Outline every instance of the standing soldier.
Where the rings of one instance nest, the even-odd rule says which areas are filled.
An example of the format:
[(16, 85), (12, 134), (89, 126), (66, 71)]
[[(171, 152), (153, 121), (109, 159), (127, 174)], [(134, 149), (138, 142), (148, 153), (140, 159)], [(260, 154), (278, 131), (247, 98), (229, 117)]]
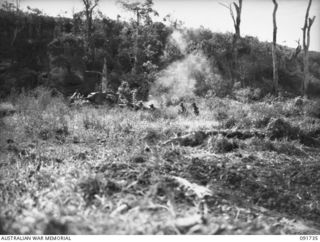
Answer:
[(180, 114), (184, 114), (182, 115), (186, 114), (186, 109), (183, 102), (181, 102), (180, 105), (180, 109), (178, 113)]
[(199, 114), (199, 109), (194, 101), (192, 104), (193, 110), (195, 115), (198, 116)]
[(136, 105), (138, 103), (137, 100), (137, 94), (138, 90), (136, 89), (135, 89), (131, 91), (132, 99), (133, 100), (131, 100), (133, 105)]
[(118, 90), (117, 95), (118, 93), (119, 97), (118, 99), (120, 104), (124, 104), (127, 105), (129, 104), (130, 96), (130, 90), (129, 86), (127, 82), (123, 81), (119, 87)]

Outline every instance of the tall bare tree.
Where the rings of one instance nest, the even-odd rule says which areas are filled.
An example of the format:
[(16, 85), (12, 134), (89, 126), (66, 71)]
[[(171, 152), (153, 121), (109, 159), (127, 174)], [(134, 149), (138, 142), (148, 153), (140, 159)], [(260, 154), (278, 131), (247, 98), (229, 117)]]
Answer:
[(303, 48), (304, 52), (303, 59), (304, 64), (303, 67), (303, 77), (304, 75), (303, 81), (301, 87), (301, 92), (303, 96), (307, 96), (307, 92), (310, 81), (309, 64), (309, 56), (310, 36), (310, 30), (313, 23), (314, 23), (315, 17), (314, 15), (311, 19), (309, 16), (310, 7), (311, 9), (312, 0), (309, 0), (309, 1), (306, 12), (304, 25), (302, 29), (303, 33)]
[(92, 42), (93, 24), (93, 13), (94, 9), (98, 6), (99, 0), (82, 0), (83, 3), (85, 8), (84, 12), (86, 17), (86, 24), (87, 26), (86, 35), (88, 47), (88, 51), (89, 50), (91, 55), (95, 54), (94, 53)]
[(276, 95), (278, 92), (278, 83), (279, 79), (278, 74), (278, 69), (277, 50), (277, 28), (276, 15), (278, 7), (278, 4), (276, 0), (272, 0), (274, 5), (273, 16), (273, 36), (272, 51), (273, 69), (273, 90)]
[[(228, 5), (223, 3), (219, 3), (228, 9), (234, 25), (235, 33), (233, 37), (232, 50), (233, 59), (232, 68), (231, 75), (232, 73), (232, 80), (233, 84), (236, 81), (241, 81), (239, 75), (238, 64), (238, 50), (237, 45), (238, 41), (241, 37), (240, 32), (241, 16), (242, 8), (242, 4), (243, 0), (238, 0), (238, 3), (234, 2)], [(244, 84), (241, 82), (242, 87)]]
[[(219, 4), (225, 7), (229, 10), (230, 14), (231, 17), (234, 25), (235, 31), (235, 35), (238, 37), (240, 37), (240, 26), (241, 20), (242, 2), (243, 2), (242, 0), (238, 0), (238, 3), (234, 2), (228, 5), (220, 2)], [(234, 10), (235, 8), (235, 12), (234, 14)], [(236, 17), (235, 15), (236, 12)]]
[(106, 92), (108, 87), (108, 80), (107, 65), (107, 60), (105, 56), (104, 60), (101, 76), (101, 90), (102, 92)]
[(136, 34), (134, 44), (134, 54), (133, 58), (134, 60), (133, 64), (132, 73), (136, 73), (138, 58), (138, 44), (139, 32), (141, 17), (141, 3), (139, 2), (128, 2), (124, 0), (119, 0), (119, 2), (125, 10), (133, 12), (136, 17)]
[(153, 9), (153, 4), (154, 6), (153, 0), (145, 0), (144, 2), (133, 0), (135, 1), (125, 0), (118, 0), (118, 1), (125, 10), (131, 12), (135, 15), (136, 19), (136, 29), (134, 47), (134, 60), (133, 64), (132, 73), (136, 73), (137, 72), (139, 45), (139, 39), (141, 23), (142, 19), (146, 25), (148, 25), (152, 23), (151, 14), (155, 16), (159, 16), (158, 12)]
[(20, 9), (20, 2), (22, 1), (18, 0), (15, 0), (16, 8), (17, 13)]

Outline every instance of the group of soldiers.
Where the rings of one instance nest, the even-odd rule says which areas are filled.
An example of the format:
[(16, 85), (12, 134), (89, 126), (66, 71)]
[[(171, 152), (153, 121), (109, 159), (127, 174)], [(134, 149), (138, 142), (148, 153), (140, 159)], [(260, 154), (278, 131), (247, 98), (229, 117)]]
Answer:
[(135, 110), (149, 110), (153, 111), (157, 109), (155, 107), (152, 103), (148, 106), (145, 106), (142, 100), (137, 101), (137, 94), (138, 90), (136, 89), (131, 90), (127, 82), (122, 82), (118, 89), (117, 94), (111, 91), (99, 92), (93, 92), (86, 96), (82, 95), (77, 89), (69, 99), (71, 104), (80, 104), (80, 105), (88, 103), (99, 104), (109, 103), (110, 104), (116, 104), (122, 107), (126, 107), (131, 108)]
[(156, 110), (155, 106), (152, 104), (148, 105), (150, 106), (145, 106), (142, 100), (138, 101), (137, 98), (138, 90), (136, 89), (131, 90), (128, 83), (126, 82), (122, 82), (118, 89), (117, 96), (118, 94), (118, 105), (121, 107), (126, 107), (131, 108), (135, 110), (149, 110), (153, 111)]
[[(188, 112), (183, 102), (181, 102), (179, 106), (180, 106), (179, 113), (180, 114), (184, 115), (188, 114)], [(199, 109), (195, 102), (194, 101), (191, 105), (193, 112), (196, 116), (199, 116), (200, 112), (199, 113)]]
[[(86, 96), (82, 95), (78, 90), (70, 97), (70, 103), (77, 104), (91, 103), (98, 104), (108, 103), (111, 104), (116, 104), (122, 107), (126, 107), (135, 110), (145, 110), (156, 111), (156, 107), (152, 104), (147, 105), (146, 107), (143, 101), (138, 101), (137, 99), (138, 89), (130, 89), (128, 82), (122, 82), (118, 89), (117, 94), (111, 91), (101, 92), (93, 92)], [(183, 102), (180, 103), (180, 108), (178, 112), (179, 114), (184, 115), (189, 114)], [(194, 114), (197, 116), (199, 115), (199, 109), (194, 101), (191, 105)]]

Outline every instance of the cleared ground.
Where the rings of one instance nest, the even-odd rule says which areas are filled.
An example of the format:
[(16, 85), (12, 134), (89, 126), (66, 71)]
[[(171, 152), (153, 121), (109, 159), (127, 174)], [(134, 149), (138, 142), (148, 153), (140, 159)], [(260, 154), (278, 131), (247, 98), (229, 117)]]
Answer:
[[(39, 89), (33, 93), (10, 97), (1, 107), (16, 110), (1, 117), (0, 146), (0, 233), (13, 234), (230, 234), (319, 234), (320, 212), (320, 177), (319, 148), (317, 144), (320, 126), (316, 101), (306, 101), (301, 105), (292, 99), (278, 101), (273, 99), (252, 103), (214, 98), (195, 100), (199, 104), (200, 116), (195, 116), (191, 111), (185, 115), (178, 115), (178, 107), (167, 107), (154, 111), (137, 111), (105, 106), (69, 106), (61, 97), (52, 98), (49, 91)], [(228, 136), (220, 134), (202, 137), (197, 144), (191, 145), (170, 139), (194, 134), (200, 131), (254, 132), (264, 136)], [(271, 122), (280, 118), (286, 128), (286, 132), (279, 131)]]

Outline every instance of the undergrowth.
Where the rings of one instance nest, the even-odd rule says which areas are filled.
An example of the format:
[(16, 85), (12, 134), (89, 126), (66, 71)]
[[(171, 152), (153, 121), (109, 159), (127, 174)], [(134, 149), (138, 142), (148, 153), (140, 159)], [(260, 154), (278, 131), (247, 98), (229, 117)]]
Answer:
[[(208, 137), (203, 144), (193, 147), (164, 143), (169, 139), (197, 131), (216, 130), (258, 130), (262, 133), (270, 132), (271, 123), (280, 120), (292, 127), (296, 127), (304, 134), (316, 139), (320, 136), (315, 101), (305, 101), (303, 106), (295, 106), (294, 100), (248, 102), (248, 100), (221, 99), (216, 97), (196, 100), (200, 111), (199, 117), (190, 112), (184, 115), (179, 115), (179, 106), (162, 107), (155, 111), (134, 111), (130, 109), (104, 106), (71, 107), (62, 97), (53, 97), (50, 90), (39, 88), (34, 91), (10, 97), (5, 101), (15, 111), (1, 118), (0, 145), (0, 232), (19, 234), (177, 234), (266, 234), (299, 233), (299, 229), (290, 227), (284, 218), (302, 218), (319, 224), (319, 178), (317, 173), (319, 153), (317, 147), (307, 147), (292, 135), (270, 139), (269, 135), (242, 140), (219, 135)], [(203, 202), (190, 195), (191, 188), (170, 185), (168, 179), (186, 179), (194, 187), (203, 185), (213, 193), (204, 200), (208, 210), (205, 220), (196, 220), (197, 228), (185, 226), (180, 220), (199, 214)], [(271, 211), (265, 214), (263, 209)], [(256, 210), (256, 205), (262, 209)]]

